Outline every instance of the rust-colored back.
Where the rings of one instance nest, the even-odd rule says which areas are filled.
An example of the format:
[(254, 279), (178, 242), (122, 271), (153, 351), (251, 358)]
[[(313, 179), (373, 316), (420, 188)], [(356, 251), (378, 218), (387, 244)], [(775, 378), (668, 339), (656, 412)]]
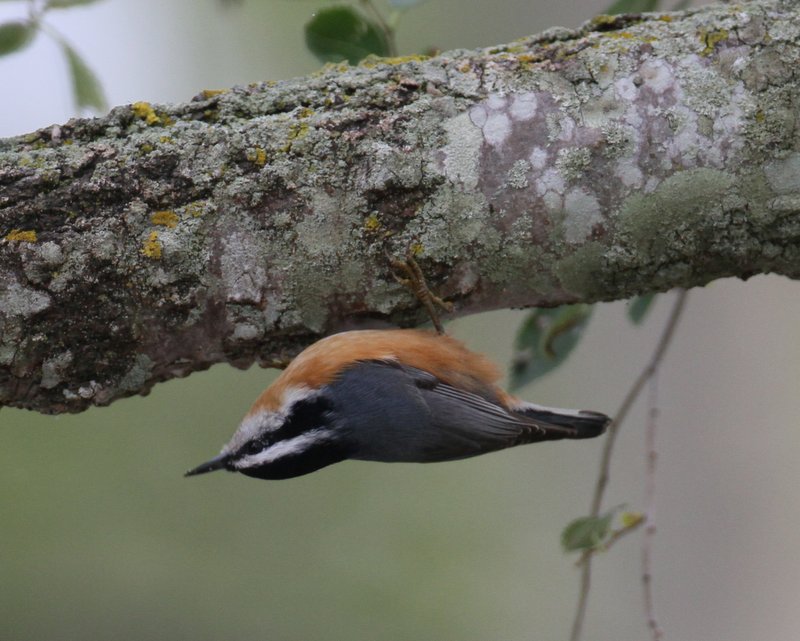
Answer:
[(277, 379), (255, 402), (248, 415), (264, 410), (273, 411), (281, 409), (286, 391), (302, 387), (316, 389), (332, 381), (336, 375), (351, 363), (367, 360), (393, 360), (428, 372), (452, 386), (484, 395), (494, 396), (507, 406), (513, 399), (495, 385), (500, 376), (497, 367), (485, 357), (469, 350), (459, 341), (448, 336), (420, 330), (358, 330), (332, 335), (315, 343), (299, 354)]

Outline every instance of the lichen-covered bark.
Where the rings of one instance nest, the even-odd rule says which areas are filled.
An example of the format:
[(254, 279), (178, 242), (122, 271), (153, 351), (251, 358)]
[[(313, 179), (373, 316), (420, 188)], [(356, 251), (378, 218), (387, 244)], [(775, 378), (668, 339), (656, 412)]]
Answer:
[(116, 108), (105, 118), (78, 120), (0, 142), (0, 403), (51, 412), (74, 411), (149, 389), (153, 383), (226, 360), (241, 365), (281, 361), (316, 336), (361, 318), (409, 324), (422, 318), (417, 302), (393, 279), (386, 255), (412, 249), (435, 288), (456, 304), (457, 313), (500, 307), (617, 299), (641, 292), (697, 285), (722, 276), (772, 272), (800, 276), (800, 82), (800, 13), (791, 2), (716, 6), (680, 14), (596, 18), (578, 31), (557, 30), (489, 50), (448, 52), (432, 59), (371, 60), (355, 68), (330, 68), (312, 77), (202, 94), (186, 105), (156, 106), (142, 103)]

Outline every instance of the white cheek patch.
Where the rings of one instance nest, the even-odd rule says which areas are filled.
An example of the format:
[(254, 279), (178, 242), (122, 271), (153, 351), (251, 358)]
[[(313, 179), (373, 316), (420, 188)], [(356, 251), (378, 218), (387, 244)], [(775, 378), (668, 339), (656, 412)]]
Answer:
[(234, 468), (243, 469), (257, 467), (288, 456), (298, 455), (309, 449), (315, 444), (331, 439), (329, 430), (318, 428), (290, 439), (278, 442), (255, 454), (243, 457), (233, 462)]

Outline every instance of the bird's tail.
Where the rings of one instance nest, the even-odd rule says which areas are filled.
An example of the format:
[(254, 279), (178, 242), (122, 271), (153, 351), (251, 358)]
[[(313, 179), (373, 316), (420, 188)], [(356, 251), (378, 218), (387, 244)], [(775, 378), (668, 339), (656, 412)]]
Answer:
[(598, 412), (582, 410), (572, 410), (547, 407), (526, 402), (522, 402), (517, 406), (513, 408), (513, 413), (524, 417), (544, 429), (545, 433), (542, 438), (535, 440), (580, 439), (593, 438), (603, 434), (611, 421), (610, 417)]

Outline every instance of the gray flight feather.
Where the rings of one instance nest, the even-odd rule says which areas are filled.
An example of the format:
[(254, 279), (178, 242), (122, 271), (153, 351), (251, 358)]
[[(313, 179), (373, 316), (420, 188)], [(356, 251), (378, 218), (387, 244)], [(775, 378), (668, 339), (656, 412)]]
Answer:
[[(527, 408), (512, 412), (501, 405), (492, 388), (487, 386), (483, 395), (460, 389), (444, 383), (430, 373), (390, 361), (366, 361), (347, 369), (333, 384), (331, 397), (336, 399), (335, 415), (340, 419), (354, 447), (350, 458), (379, 461), (434, 462), (465, 458), (525, 443), (566, 438), (582, 438), (590, 435), (579, 423), (593, 424), (592, 435), (599, 434), (606, 425), (594, 415), (558, 414), (556, 410), (538, 411)], [(372, 431), (380, 431), (380, 438), (369, 438)]]

